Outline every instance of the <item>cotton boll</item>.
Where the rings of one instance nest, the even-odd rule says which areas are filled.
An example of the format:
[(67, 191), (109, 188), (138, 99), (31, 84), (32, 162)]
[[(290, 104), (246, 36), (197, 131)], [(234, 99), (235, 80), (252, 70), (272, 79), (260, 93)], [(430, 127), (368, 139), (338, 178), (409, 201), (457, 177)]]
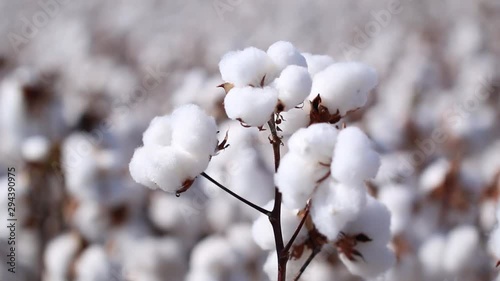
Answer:
[(254, 47), (249, 47), (243, 50), (226, 53), (219, 63), (219, 69), (223, 80), (233, 84), (237, 87), (243, 87), (251, 85), (254, 86), (260, 86), (262, 80), (265, 76), (265, 83), (273, 80), (276, 75), (275, 65), (269, 56), (263, 51)]
[(404, 232), (407, 226), (411, 222), (413, 203), (415, 198), (415, 194), (410, 189), (405, 186), (395, 185), (389, 185), (380, 190), (378, 197), (381, 203), (387, 206), (387, 207), (391, 213), (391, 222), (390, 226), (391, 232), (395, 235)]
[(49, 155), (51, 145), (49, 140), (43, 136), (34, 136), (26, 139), (22, 144), (21, 149), (21, 153), (24, 159), (31, 162), (41, 162), (45, 160)]
[(231, 157), (225, 161), (227, 165), (225, 167), (228, 179), (227, 181), (232, 190), (241, 196), (254, 203), (260, 205), (262, 205), (270, 201), (274, 196), (274, 188), (273, 173), (265, 167), (261, 154), (253, 147), (237, 147), (233, 150), (234, 147), (231, 147)]
[(89, 247), (83, 251), (76, 263), (75, 268), (77, 281), (107, 281), (113, 278), (113, 271), (111, 263), (104, 249), (101, 246), (95, 245)]
[(376, 176), (380, 163), (380, 159), (377, 153), (371, 148), (371, 144), (368, 138), (359, 128), (353, 127), (349, 127), (339, 132), (335, 148), (333, 160), (331, 166), (332, 176), (339, 181), (348, 184), (359, 184), (368, 179), (373, 178)]
[(229, 242), (224, 238), (217, 236), (209, 236), (197, 244), (194, 248), (191, 254), (190, 267), (193, 270), (199, 270), (208, 272), (219, 276), (228, 271), (233, 267), (238, 264), (237, 256), (235, 252), (231, 247)]
[(445, 179), (447, 173), (451, 165), (449, 161), (443, 158), (444, 159), (439, 159), (427, 166), (420, 176), (420, 180), (419, 184), (421, 189), (423, 193), (427, 193), (438, 187)]
[(310, 73), (311, 77), (313, 77), (319, 72), (323, 70), (334, 63), (335, 63), (334, 59), (327, 55), (316, 55), (308, 53), (302, 53), (306, 60), (309, 73)]
[(295, 134), (291, 136), (288, 142), (289, 150), (302, 156), (321, 163), (326, 164), (330, 163), (332, 158), (333, 150), (337, 140), (338, 130), (333, 125), (325, 123), (318, 123), (302, 129), (298, 130)]
[(293, 108), (301, 103), (306, 99), (310, 92), (312, 84), (312, 80), (307, 68), (294, 65), (289, 65), (281, 72), (280, 76), (276, 79), (275, 86), (279, 93), (278, 98), (282, 105), (284, 106), (283, 111), (287, 111)]
[(267, 53), (268, 55), (275, 64), (279, 72), (280, 72), (288, 66), (291, 65), (295, 65), (305, 67), (307, 68), (307, 64), (306, 60), (298, 50), (294, 47), (292, 43), (285, 41), (278, 41), (273, 44), (268, 48)]
[(375, 69), (361, 63), (355, 62), (343, 62), (341, 63), (335, 63), (315, 75), (313, 81), (310, 98), (308, 99), (313, 100), (319, 93), (322, 100), (322, 104), (328, 108), (330, 113), (334, 113), (338, 110), (343, 117), (348, 111), (357, 109), (365, 104), (368, 98), (368, 93), (378, 84), (378, 78)]
[[(254, 222), (252, 228), (252, 234), (255, 242), (264, 250), (272, 250), (276, 248), (275, 243), (272, 227), (267, 216), (261, 214)], [(281, 210), (281, 219), (282, 233), (283, 239), (285, 243), (289, 241), (296, 229), (299, 224), (301, 219), (297, 215), (297, 211), (289, 209), (282, 205)], [(307, 237), (307, 232), (305, 228), (302, 228), (295, 240), (293, 245), (302, 243)], [(274, 207), (274, 200), (264, 206), (265, 209), (270, 210)]]
[(167, 192), (173, 193), (180, 189), (185, 181), (193, 179), (207, 168), (209, 159), (197, 159), (188, 153), (170, 146), (165, 147), (161, 146), (146, 146), (136, 149), (129, 165), (130, 172), (132, 177), (135, 181), (148, 187), (154, 189), (158, 187)]
[(252, 225), (245, 223), (240, 223), (231, 226), (227, 231), (227, 239), (231, 246), (237, 253), (241, 257), (247, 262), (250, 262), (256, 259), (259, 255), (260, 251), (253, 238), (252, 229)]
[(70, 266), (73, 260), (76, 256), (81, 246), (82, 246), (81, 241), (77, 235), (71, 233), (67, 233), (59, 236), (50, 241), (44, 253), (44, 263), (46, 272), (51, 276), (55, 278), (66, 279), (70, 271)]
[(206, 113), (197, 105), (190, 104), (179, 107), (171, 114), (172, 126), (172, 144), (177, 147), (179, 147), (199, 158), (207, 158), (214, 153), (217, 143), (217, 126), (214, 118), (206, 115)]
[(153, 145), (164, 146), (170, 146), (172, 139), (172, 120), (170, 116), (166, 115), (164, 116), (158, 116), (151, 120), (150, 124), (146, 130), (143, 134), (143, 138), (142, 139), (145, 146)]
[(367, 196), (366, 206), (360, 211), (356, 219), (351, 221), (343, 228), (343, 232), (354, 235), (362, 233), (369, 237), (372, 241), (369, 243), (375, 243), (383, 245), (387, 245), (391, 238), (390, 228), (391, 220), (391, 215), (387, 207), (371, 196)]
[(476, 227), (465, 225), (454, 228), (448, 235), (445, 252), (443, 254), (443, 266), (446, 272), (453, 274), (458, 274), (467, 270), (473, 268), (474, 261), (478, 259), (479, 241), (480, 237)]
[(224, 108), (229, 118), (241, 121), (251, 126), (262, 126), (269, 120), (273, 112), (278, 101), (278, 93), (274, 88), (268, 87), (263, 88), (246, 87), (242, 88), (233, 88), (226, 96), (224, 100)]
[(421, 246), (418, 252), (418, 257), (423, 267), (424, 271), (428, 277), (439, 277), (443, 272), (443, 260), (446, 247), (446, 238), (441, 235), (435, 235), (428, 238)]
[(204, 213), (204, 204), (200, 202), (200, 200), (188, 194), (184, 194), (180, 197), (176, 197), (171, 194), (169, 194), (158, 192), (159, 193), (154, 193), (149, 204), (148, 213), (150, 219), (155, 226), (164, 231), (183, 237), (187, 244), (197, 239), (198, 235), (200, 235)]
[(275, 176), (275, 183), (283, 196), (283, 204), (290, 208), (303, 208), (313, 192), (315, 187), (318, 185), (317, 181), (328, 174), (328, 168), (322, 166), (318, 163), (313, 162), (301, 155), (293, 152), (289, 152), (281, 159), (281, 163)]
[(291, 135), (301, 128), (304, 128), (308, 126), (310, 122), (310, 118), (309, 114), (310, 110), (310, 104), (307, 100), (301, 108), (293, 108), (287, 111), (280, 113), (282, 118), (282, 122), (278, 126), (281, 130), (280, 134), (283, 136), (289, 136)]
[(344, 254), (340, 254), (340, 258), (349, 271), (354, 274), (362, 277), (366, 279), (376, 278), (391, 268), (395, 264), (396, 260), (394, 253), (384, 245), (369, 242), (367, 243), (359, 243), (355, 248), (363, 255), (363, 259), (358, 258), (354, 261), (349, 260)]
[(326, 180), (318, 187), (313, 197), (310, 212), (311, 217), (317, 229), (330, 240), (335, 241), (340, 231), (345, 227), (347, 223), (357, 218), (358, 215), (366, 204), (366, 192), (362, 186), (350, 186), (343, 184), (337, 184), (330, 180)]
[(155, 238), (137, 239), (129, 246), (128, 253), (125, 257), (124, 268), (124, 274), (131, 276), (143, 276), (151, 280), (162, 280), (165, 276), (169, 276), (169, 279), (178, 281), (182, 280), (187, 270), (187, 264), (186, 251), (182, 246), (180, 239), (168, 237), (170, 238), (153, 239)]
[(72, 223), (74, 226), (85, 239), (91, 242), (104, 242), (105, 238), (108, 233), (107, 231), (110, 226), (110, 219), (105, 209), (95, 202), (88, 200), (80, 203), (77, 208), (72, 218)]

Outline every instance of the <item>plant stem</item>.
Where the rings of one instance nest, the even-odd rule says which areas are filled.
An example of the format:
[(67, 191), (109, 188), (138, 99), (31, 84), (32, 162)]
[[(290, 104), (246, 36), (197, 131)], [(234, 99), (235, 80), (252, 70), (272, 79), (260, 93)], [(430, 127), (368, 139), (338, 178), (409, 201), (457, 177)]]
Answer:
[(284, 249), (284, 252), (288, 255), (293, 243), (298, 235), (304, 224), (309, 214), (309, 209), (310, 203), (308, 203), (305, 208), (305, 213), (304, 211), (303, 217), (300, 222), (291, 238), (286, 245)]
[(226, 192), (242, 202), (258, 211), (267, 216), (269, 216), (273, 213), (249, 201), (238, 195), (224, 186), (204, 172), (202, 172), (201, 175), (214, 184)]
[(301, 276), (305, 270), (309, 265), (310, 263), (319, 252), (320, 252), (321, 248), (317, 247), (315, 247), (310, 255), (302, 266), (294, 279), (294, 281), (298, 281)]
[[(274, 235), (277, 253), (278, 269), (278, 281), (286, 281), (286, 267), (288, 260), (288, 253), (283, 249), (285, 248), (282, 235), (281, 222), (281, 206), (282, 196), (277, 187), (275, 187), (275, 195), (274, 206), (269, 217), (270, 222), (272, 226)], [(269, 127), (271, 132), (271, 143), (273, 147), (275, 168), (275, 172), (277, 171), (280, 163), (280, 152), (281, 140), (277, 133), (275, 121), (273, 114), (268, 122)]]

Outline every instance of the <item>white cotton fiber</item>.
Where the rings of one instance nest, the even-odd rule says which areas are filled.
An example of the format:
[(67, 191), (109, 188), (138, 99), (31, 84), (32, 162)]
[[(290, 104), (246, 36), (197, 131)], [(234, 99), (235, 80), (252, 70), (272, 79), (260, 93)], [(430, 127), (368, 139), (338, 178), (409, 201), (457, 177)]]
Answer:
[(308, 101), (300, 108), (294, 108), (289, 110), (285, 112), (281, 112), (280, 114), (282, 118), (281, 124), (277, 125), (281, 130), (280, 134), (283, 136), (289, 136), (296, 132), (298, 129), (307, 127), (310, 122), (310, 104)]
[(197, 105), (189, 104), (191, 105), (185, 105), (174, 110), (171, 116), (172, 124), (172, 146), (179, 147), (192, 154), (200, 158), (206, 158), (214, 153), (217, 143), (217, 126), (214, 118), (208, 115)]
[(327, 180), (320, 185), (312, 198), (312, 202), (310, 214), (313, 221), (317, 229), (330, 240), (332, 241), (336, 240), (337, 236), (347, 223), (355, 219), (366, 204), (366, 192), (362, 186), (350, 186), (342, 184), (337, 184), (332, 181), (334, 180)]
[(22, 157), (28, 161), (35, 162), (41, 162), (45, 160), (49, 156), (51, 145), (50, 141), (46, 137), (38, 135), (36, 136), (30, 137), (23, 141), (21, 148)]
[(327, 167), (324, 167), (308, 158), (294, 152), (289, 151), (281, 160), (281, 163), (275, 176), (275, 183), (282, 194), (283, 198), (283, 204), (289, 208), (303, 208), (306, 204), (307, 200), (311, 197), (315, 187), (319, 184), (316, 182), (326, 175), (327, 175), (328, 171)]
[(380, 163), (379, 155), (372, 149), (370, 141), (366, 135), (357, 127), (349, 127), (339, 132), (335, 148), (333, 160), (331, 166), (332, 176), (339, 181), (348, 184), (359, 184), (368, 179), (373, 178), (376, 176)]
[(289, 65), (282, 71), (280, 75), (275, 81), (275, 86), (279, 93), (278, 97), (280, 101), (284, 107), (283, 111), (287, 111), (302, 103), (306, 99), (310, 92), (312, 84), (312, 80), (307, 68), (294, 65)]
[(443, 271), (443, 262), (444, 254), (446, 247), (446, 239), (443, 235), (435, 234), (427, 239), (420, 247), (418, 253), (418, 257), (425, 273), (429, 276), (439, 276)]
[(316, 73), (317, 73), (323, 70), (334, 63), (335, 63), (334, 59), (331, 57), (327, 55), (316, 55), (308, 53), (302, 53), (306, 60), (309, 73), (310, 73), (311, 77), (314, 77)]
[(454, 228), (448, 235), (446, 249), (443, 255), (443, 264), (444, 268), (448, 273), (455, 274), (459, 274), (469, 268), (473, 268), (474, 260), (477, 259), (480, 239), (478, 231), (474, 226), (468, 225), (464, 225)]
[(343, 253), (339, 257), (351, 273), (371, 280), (379, 276), (385, 272), (395, 264), (396, 258), (393, 252), (384, 245), (369, 242), (367, 243), (358, 243), (356, 249), (362, 254), (363, 258), (355, 257), (357, 261), (350, 261)]
[(268, 48), (267, 53), (271, 59), (277, 67), (278, 71), (281, 72), (286, 67), (290, 65), (295, 65), (305, 67), (307, 67), (307, 62), (303, 55), (296, 49), (292, 43), (285, 41), (278, 41), (273, 44)]
[(224, 100), (224, 107), (228, 117), (235, 120), (239, 120), (251, 126), (262, 126), (269, 120), (273, 112), (278, 101), (278, 93), (274, 88), (268, 87), (263, 88), (247, 87), (241, 88), (233, 88), (226, 96)]
[(330, 164), (332, 156), (337, 139), (338, 131), (333, 125), (326, 123), (317, 123), (306, 128), (300, 129), (294, 134), (290, 138), (288, 142), (289, 150), (302, 156), (310, 159), (317, 163), (320, 162), (324, 164)]
[(158, 116), (151, 120), (150, 124), (146, 130), (143, 134), (143, 144), (147, 146), (149, 145), (170, 146), (172, 139), (172, 121), (169, 115), (163, 116)]
[(107, 281), (113, 278), (112, 266), (110, 261), (103, 247), (97, 245), (93, 245), (84, 250), (78, 259), (75, 265), (76, 281)]
[(361, 63), (355, 62), (343, 62), (341, 63), (335, 63), (318, 73), (314, 77), (311, 92), (309, 99), (312, 100), (319, 94), (322, 100), (322, 104), (329, 109), (330, 113), (335, 113), (338, 109), (341, 115), (345, 115), (348, 111), (356, 109), (363, 106), (367, 101), (369, 91), (373, 89), (378, 83), (377, 73), (373, 68)]
[(386, 186), (379, 191), (378, 198), (383, 204), (387, 206), (391, 213), (391, 232), (394, 234), (398, 234), (404, 232), (406, 228), (411, 221), (413, 209), (413, 203), (416, 198), (414, 193), (411, 189), (406, 186), (393, 184)]
[(390, 228), (391, 220), (391, 215), (387, 207), (374, 198), (368, 195), (366, 205), (359, 213), (356, 219), (348, 223), (343, 229), (344, 232), (352, 235), (363, 233), (373, 241), (369, 243), (375, 243), (383, 245), (387, 245), (391, 238)]
[(198, 243), (191, 252), (190, 265), (191, 269), (205, 271), (217, 274), (221, 274), (228, 271), (229, 269), (237, 264), (236, 253), (231, 247), (230, 243), (225, 238), (217, 236), (209, 236)]
[(55, 278), (59, 278), (64, 279), (70, 271), (71, 262), (76, 255), (81, 245), (81, 241), (77, 235), (71, 233), (67, 233), (58, 236), (50, 241), (44, 253), (44, 263), (46, 272)]
[(276, 74), (275, 66), (273, 62), (266, 52), (263, 51), (254, 47), (249, 47), (239, 51), (230, 52), (223, 56), (223, 57), (219, 63), (219, 69), (223, 80), (233, 84), (237, 87), (243, 87), (251, 85), (258, 87), (264, 77), (266, 82), (273, 80)]
[(451, 164), (447, 159), (441, 158), (428, 165), (422, 173), (419, 182), (420, 188), (423, 193), (427, 193), (432, 191), (444, 182), (446, 175), (450, 168)]

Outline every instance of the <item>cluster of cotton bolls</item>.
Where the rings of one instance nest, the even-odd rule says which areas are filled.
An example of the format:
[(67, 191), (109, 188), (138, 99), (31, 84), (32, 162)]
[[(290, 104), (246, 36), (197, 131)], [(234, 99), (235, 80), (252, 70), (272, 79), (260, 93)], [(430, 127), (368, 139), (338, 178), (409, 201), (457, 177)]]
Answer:
[[(0, 3), (3, 14), (0, 48), (0, 224), (7, 220), (6, 168), (16, 167), (16, 275), (7, 271), (8, 265), (0, 258), (0, 280), (156, 281), (165, 280), (275, 280), (278, 270), (276, 243), (269, 217), (240, 202), (203, 177), (202, 172), (264, 210), (273, 210), (276, 185), (282, 194), (281, 225), (284, 244), (293, 238), (286, 271), (289, 280), (314, 256), (299, 280), (430, 280), (499, 280), (500, 243), (499, 218), (500, 162), (499, 33), (500, 8), (496, 0), (471, 1), (458, 4), (431, 0), (402, 2), (400, 7), (365, 0), (355, 4), (345, 0), (307, 2), (271, 1), (141, 1), (140, 5), (133, 1), (18, 1)], [(0, 226), (0, 254), (7, 254), (9, 229)], [(281, 164), (275, 173), (273, 145), (281, 144)], [(274, 117), (277, 139), (267, 124)]]

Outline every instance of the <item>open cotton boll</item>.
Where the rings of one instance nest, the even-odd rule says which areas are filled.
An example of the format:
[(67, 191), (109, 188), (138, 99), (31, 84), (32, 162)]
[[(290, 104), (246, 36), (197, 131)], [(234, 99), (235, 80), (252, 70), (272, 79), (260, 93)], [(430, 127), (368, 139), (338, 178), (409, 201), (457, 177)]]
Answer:
[(445, 179), (446, 175), (450, 168), (451, 164), (447, 159), (442, 158), (435, 161), (426, 167), (426, 168), (422, 173), (420, 177), (420, 183), (419, 181), (420, 188), (423, 193), (427, 193), (438, 187)]
[(356, 234), (363, 233), (373, 241), (369, 242), (384, 245), (388, 244), (391, 238), (390, 228), (391, 220), (391, 215), (387, 207), (371, 196), (367, 195), (367, 200), (366, 205), (359, 213), (355, 220), (350, 221), (343, 229), (343, 232), (350, 234)]
[(44, 261), (45, 269), (47, 273), (55, 278), (61, 278), (63, 281), (67, 278), (70, 271), (70, 266), (73, 260), (76, 256), (81, 246), (82, 246), (81, 241), (78, 236), (72, 233), (67, 233), (56, 237), (50, 241), (44, 253)]
[(172, 144), (177, 147), (179, 147), (196, 156), (201, 158), (208, 157), (213, 154), (217, 145), (217, 126), (214, 118), (207, 115), (198, 105), (189, 104), (180, 107), (174, 110), (171, 116), (172, 124)]
[(21, 149), (21, 153), (24, 159), (31, 162), (41, 162), (45, 160), (49, 155), (51, 143), (46, 137), (38, 135), (39, 136), (28, 137), (22, 144)]
[[(267, 216), (261, 214), (254, 222), (252, 226), (252, 233), (255, 243), (264, 250), (272, 250), (276, 248), (272, 227)], [(301, 220), (299, 216), (297, 216), (297, 211), (289, 209), (282, 205), (281, 210), (281, 223), (283, 240), (287, 242), (290, 240)], [(303, 227), (294, 241), (294, 245), (302, 243), (307, 237), (307, 230)], [(272, 210), (275, 201), (271, 201), (263, 207), (268, 210)]]
[(244, 87), (242, 88), (233, 88), (226, 96), (224, 100), (224, 107), (228, 117), (234, 120), (238, 120), (243, 122), (250, 126), (262, 126), (269, 120), (271, 115), (274, 111), (276, 105), (278, 101), (278, 93), (274, 88), (268, 87), (261, 88), (249, 87)]
[(443, 264), (444, 268), (448, 273), (455, 274), (466, 271), (468, 269), (473, 268), (474, 261), (478, 259), (479, 239), (480, 239), (478, 231), (475, 227), (469, 225), (465, 225), (454, 228), (448, 235), (445, 251), (443, 255)]
[(113, 269), (110, 261), (105, 251), (102, 247), (97, 245), (93, 245), (84, 250), (78, 259), (75, 265), (76, 281), (107, 281), (113, 279)]
[(278, 72), (280, 72), (288, 66), (291, 65), (295, 65), (305, 67), (307, 68), (307, 64), (306, 59), (302, 55), (295, 47), (292, 43), (285, 41), (278, 41), (273, 44), (268, 48), (267, 53), (271, 59), (277, 67)]
[(351, 273), (362, 277), (366, 279), (374, 279), (387, 271), (396, 263), (396, 258), (393, 252), (384, 245), (369, 242), (367, 243), (359, 243), (355, 248), (363, 255), (363, 259), (358, 258), (354, 261), (349, 260), (344, 254), (339, 255), (341, 260)]
[(192, 251), (190, 261), (190, 268), (193, 270), (199, 270), (220, 275), (228, 271), (238, 263), (236, 252), (231, 247), (229, 242), (225, 238), (217, 236), (209, 236), (198, 243)]
[(330, 164), (332, 156), (337, 139), (338, 131), (333, 125), (325, 123), (317, 123), (306, 128), (300, 129), (294, 134), (290, 138), (288, 142), (289, 150), (302, 156), (310, 159), (314, 162), (319, 162), (325, 164)]
[(307, 53), (302, 53), (306, 60), (309, 73), (313, 78), (315, 74), (323, 70), (334, 63), (335, 63), (334, 59), (331, 57), (327, 55), (318, 55)]
[(180, 189), (183, 184), (186, 180), (192, 180), (207, 168), (209, 159), (196, 159), (186, 152), (169, 146), (165, 147), (159, 146), (146, 146), (136, 149), (129, 165), (130, 172), (132, 177), (135, 181), (148, 187), (154, 189), (158, 187), (167, 192), (175, 192)]
[(230, 52), (224, 55), (219, 63), (219, 68), (222, 78), (226, 82), (231, 83), (236, 87), (243, 87), (251, 85), (254, 86), (260, 86), (262, 80), (265, 76), (265, 80), (264, 84), (268, 84), (268, 82), (274, 80), (277, 71), (275, 65), (266, 52), (254, 47), (248, 47), (243, 50)]
[(278, 98), (280, 102), (283, 107), (283, 111), (287, 111), (293, 108), (301, 103), (306, 99), (310, 92), (312, 84), (312, 80), (307, 68), (299, 66), (293, 65), (289, 65), (282, 71), (280, 75), (275, 81), (275, 86), (278, 91)]
[(371, 67), (358, 62), (342, 62), (340, 63), (335, 63), (318, 73), (314, 77), (311, 92), (309, 99), (312, 100), (319, 94), (322, 100), (322, 104), (328, 108), (330, 113), (334, 113), (338, 110), (343, 117), (349, 110), (354, 110), (363, 106), (367, 101), (369, 91), (373, 89), (378, 83), (378, 79), (376, 71)]
[(150, 124), (146, 130), (143, 134), (143, 138), (142, 139), (145, 146), (153, 145), (166, 146), (170, 146), (172, 139), (172, 118), (168, 115), (163, 116), (158, 116), (151, 120)]
[(334, 156), (331, 165), (332, 176), (339, 181), (348, 184), (358, 184), (362, 183), (366, 180), (376, 176), (380, 163), (380, 159), (378, 153), (373, 150), (369, 139), (358, 127), (349, 127), (339, 132), (334, 152)]
[(323, 182), (317, 189), (313, 197), (310, 212), (311, 217), (317, 229), (331, 241), (335, 241), (339, 233), (345, 226), (349, 222), (357, 218), (358, 215), (366, 204), (366, 192), (362, 186), (349, 186), (341, 183), (337, 184), (330, 179)]
[(283, 204), (289, 208), (295, 208), (299, 209), (304, 207), (307, 201), (311, 196), (315, 187), (319, 184), (316, 182), (328, 173), (328, 168), (320, 165), (320, 164), (290, 150), (281, 160), (281, 162), (277, 172), (275, 175), (275, 183), (283, 196)]
[(446, 247), (446, 238), (442, 235), (437, 234), (430, 237), (423, 243), (419, 249), (418, 253), (418, 257), (425, 273), (427, 277), (439, 277), (443, 272), (443, 259)]
[(301, 128), (304, 128), (308, 126), (310, 122), (310, 118), (309, 114), (311, 106), (309, 101), (306, 101), (301, 108), (293, 108), (287, 111), (281, 112), (280, 115), (282, 118), (282, 122), (278, 126), (281, 130), (280, 134), (283, 136), (289, 136), (291, 135)]
[(380, 190), (378, 196), (378, 200), (387, 206), (387, 207), (391, 213), (391, 221), (390, 226), (392, 234), (398, 234), (404, 231), (411, 220), (414, 198), (415, 200), (415, 193), (405, 186), (399, 185), (388, 185)]

